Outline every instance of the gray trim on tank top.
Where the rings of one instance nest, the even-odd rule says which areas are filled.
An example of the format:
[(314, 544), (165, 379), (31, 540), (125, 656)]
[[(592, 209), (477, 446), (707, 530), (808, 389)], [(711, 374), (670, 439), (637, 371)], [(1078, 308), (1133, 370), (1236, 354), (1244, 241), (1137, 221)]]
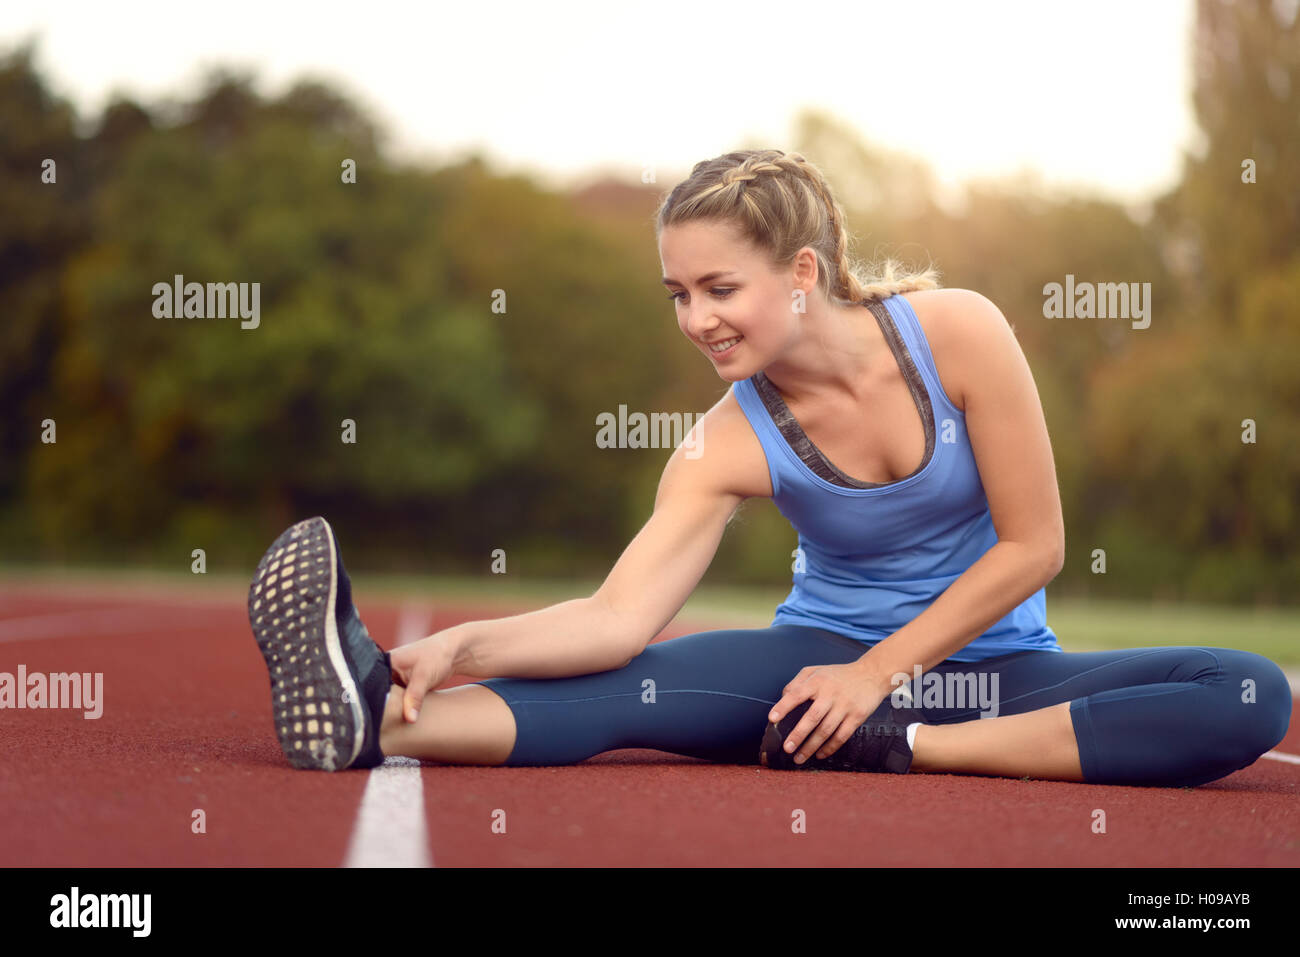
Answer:
[(802, 461), (817, 475), (832, 484), (853, 488), (882, 488), (902, 482), (924, 470), (933, 456), (936, 434), (933, 412), (928, 393), (913, 359), (887, 308), (877, 299), (862, 300), (875, 317), (898, 363), (920, 413), (925, 430), (926, 444), (922, 462), (911, 474), (895, 481), (883, 483), (864, 482), (847, 475), (831, 463), (804, 432), (776, 388), (761, 370), (751, 378), (759, 395), (781, 434)]

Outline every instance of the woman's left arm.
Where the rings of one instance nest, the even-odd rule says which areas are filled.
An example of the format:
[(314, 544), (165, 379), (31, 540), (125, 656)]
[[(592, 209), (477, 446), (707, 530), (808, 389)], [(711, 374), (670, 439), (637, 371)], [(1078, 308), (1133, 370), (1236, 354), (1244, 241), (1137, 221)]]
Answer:
[(933, 295), (926, 335), (937, 365), (942, 357), (945, 390), (965, 414), (965, 423), (998, 540), (914, 620), (872, 647), (861, 659), (848, 665), (804, 668), (789, 685), (769, 716), (774, 722), (811, 696), (818, 700), (787, 738), (803, 757), (832, 755), (901, 681), (913, 679), (915, 665), (926, 671), (971, 642), (1057, 575), (1064, 561), (1064, 526), (1052, 452), (1039, 396), (1027, 360), (1005, 317), (991, 301), (974, 291), (955, 289)]

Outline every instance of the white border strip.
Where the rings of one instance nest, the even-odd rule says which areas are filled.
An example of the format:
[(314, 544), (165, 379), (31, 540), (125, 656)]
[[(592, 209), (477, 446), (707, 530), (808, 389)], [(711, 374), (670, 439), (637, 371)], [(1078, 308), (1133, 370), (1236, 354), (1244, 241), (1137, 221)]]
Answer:
[[(420, 765), (415, 758), (392, 756), (370, 771), (343, 867), (434, 867), (427, 831)], [(400, 646), (425, 637), (432, 618), (432, 607), (407, 604), (400, 609), (395, 646)]]

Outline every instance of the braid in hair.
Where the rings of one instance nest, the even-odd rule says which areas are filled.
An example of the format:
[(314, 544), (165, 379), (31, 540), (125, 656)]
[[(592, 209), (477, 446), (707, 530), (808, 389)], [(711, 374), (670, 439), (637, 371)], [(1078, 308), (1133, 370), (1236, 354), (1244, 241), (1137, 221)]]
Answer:
[(774, 265), (789, 265), (800, 248), (811, 247), (819, 259), (819, 285), (828, 298), (855, 304), (908, 291), (938, 288), (936, 269), (910, 273), (892, 259), (885, 260), (881, 276), (861, 273), (849, 254), (851, 239), (840, 204), (836, 201), (822, 173), (800, 154), (770, 149), (733, 152), (695, 164), (689, 177), (677, 185), (665, 198), (656, 217), (657, 234), (668, 226), (699, 220), (734, 224), (753, 245), (767, 252)]

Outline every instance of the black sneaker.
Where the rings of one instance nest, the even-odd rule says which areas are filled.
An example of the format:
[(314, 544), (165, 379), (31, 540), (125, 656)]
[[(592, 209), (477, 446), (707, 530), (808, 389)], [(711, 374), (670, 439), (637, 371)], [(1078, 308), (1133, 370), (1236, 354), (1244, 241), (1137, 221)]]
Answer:
[(379, 730), (391, 682), (390, 658), (370, 637), (353, 604), (350, 584), (330, 525), (320, 516), (300, 522), (283, 532), (264, 554), (250, 587), (248, 604), (250, 625), (269, 669), (273, 717), (283, 752), (294, 768), (332, 770), (375, 767), (385, 759), (379, 748)]
[(887, 696), (875, 713), (858, 727), (854, 733), (835, 753), (824, 759), (812, 757), (801, 764), (794, 763), (795, 754), (785, 752), (783, 745), (813, 703), (810, 699), (781, 718), (779, 724), (768, 723), (760, 748), (760, 764), (769, 768), (785, 770), (821, 770), (908, 773), (914, 756), (907, 742), (906, 727), (913, 723), (928, 724), (914, 707), (895, 707), (891, 699)]

